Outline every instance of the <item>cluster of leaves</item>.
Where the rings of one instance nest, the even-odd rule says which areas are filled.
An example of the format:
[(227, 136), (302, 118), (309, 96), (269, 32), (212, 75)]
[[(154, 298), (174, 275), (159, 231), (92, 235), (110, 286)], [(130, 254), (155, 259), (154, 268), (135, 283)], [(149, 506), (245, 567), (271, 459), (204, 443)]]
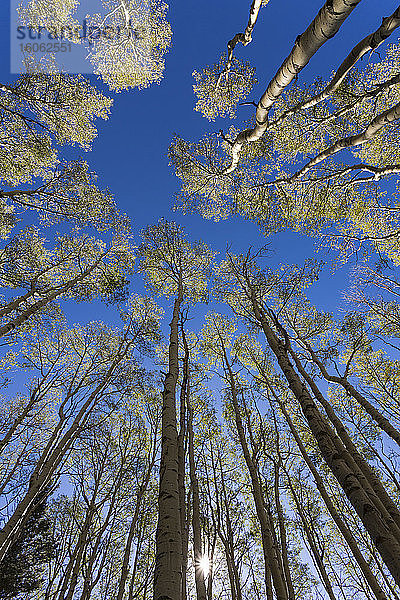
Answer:
[(93, 15), (89, 22), (89, 26), (93, 28), (106, 26), (115, 32), (114, 39), (107, 39), (103, 36), (92, 40), (88, 57), (94, 68), (94, 72), (101, 76), (110, 89), (118, 92), (131, 87), (141, 89), (161, 81), (165, 65), (164, 57), (171, 43), (172, 32), (169, 24), (166, 19), (167, 5), (159, 0), (151, 0), (145, 4), (139, 0), (132, 0), (126, 2), (112, 0), (106, 3), (107, 15)]
[(22, 183), (31, 182), (33, 178), (46, 176), (57, 164), (57, 151), (53, 143), (76, 145), (85, 150), (89, 150), (97, 132), (94, 122), (97, 118), (108, 119), (112, 100), (104, 95), (80, 75), (74, 76), (57, 73), (32, 72), (22, 76), (11, 86), (1, 86), (2, 97), (1, 110), (2, 119), (0, 135), (2, 140), (0, 158), (2, 180), (9, 185), (15, 186)]
[(222, 118), (228, 116), (231, 118), (236, 118), (236, 110), (238, 103), (248, 97), (248, 96), (257, 82), (255, 75), (255, 70), (248, 62), (244, 62), (234, 56), (228, 69), (227, 66), (227, 55), (225, 52), (220, 58), (219, 62), (211, 66), (205, 67), (200, 73), (194, 70), (193, 75), (196, 82), (193, 88), (194, 93), (197, 98), (197, 103), (194, 109), (199, 112), (210, 121), (214, 121), (218, 117)]
[[(288, 227), (298, 232), (323, 238), (323, 243), (339, 250), (339, 260), (346, 261), (354, 254), (368, 256), (373, 251), (397, 261), (399, 224), (397, 191), (389, 180), (387, 186), (380, 184), (399, 173), (398, 136), (399, 129), (389, 121), (374, 133), (373, 127), (365, 140), (355, 138), (369, 127), (375, 118), (396, 106), (399, 101), (398, 69), (400, 46), (396, 43), (389, 46), (384, 57), (378, 55), (363, 69), (353, 68), (341, 84), (330, 93), (323, 95), (329, 83), (318, 78), (310, 85), (295, 85), (284, 91), (274, 105), (274, 112), (269, 114), (266, 130), (261, 140), (249, 143), (239, 142), (234, 152), (240, 152), (240, 161), (232, 173), (229, 169), (232, 145), (241, 129), (231, 130), (221, 145), (216, 137), (208, 136), (198, 142), (188, 142), (176, 136), (171, 142), (170, 159), (182, 184), (178, 205), (185, 212), (197, 211), (206, 218), (220, 219), (238, 213), (256, 222), (266, 235)], [(198, 99), (197, 107), (210, 119), (220, 116), (233, 116), (232, 91), (223, 87), (230, 70), (224, 71), (225, 55), (217, 65), (195, 74), (197, 84), (194, 89)], [(343, 147), (334, 145), (342, 139), (351, 156), (335, 160), (335, 155)], [(241, 77), (244, 88), (251, 87), (251, 81), (245, 84), (246, 77)], [(245, 122), (240, 135), (249, 131)], [(254, 80), (254, 72), (247, 70), (249, 78)], [(350, 143), (353, 135), (357, 145)]]
[(83, 37), (82, 27), (76, 19), (76, 14), (81, 4), (80, 0), (71, 0), (67, 3), (60, 1), (51, 3), (28, 0), (20, 6), (19, 13), (24, 24), (37, 30), (41, 28), (60, 36), (62, 32), (69, 32), (69, 41), (88, 45), (87, 58), (93, 66), (94, 73), (100, 76), (110, 89), (117, 92), (131, 88), (144, 88), (161, 81), (165, 65), (165, 55), (171, 43), (172, 32), (166, 17), (168, 6), (160, 0), (102, 0), (103, 12), (98, 14), (86, 15), (87, 38)]

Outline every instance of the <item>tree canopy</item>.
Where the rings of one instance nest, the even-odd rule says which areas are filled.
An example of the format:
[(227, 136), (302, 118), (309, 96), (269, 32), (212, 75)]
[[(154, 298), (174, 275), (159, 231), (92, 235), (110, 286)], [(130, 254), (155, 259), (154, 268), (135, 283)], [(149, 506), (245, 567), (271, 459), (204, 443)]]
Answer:
[[(0, 295), (0, 599), (35, 600), (400, 600), (400, 379), (399, 238), (400, 7), (363, 0), (316, 0), (303, 6), (267, 1), (210, 3), (170, 7), (157, 0), (108, 0), (93, 6), (74, 0), (62, 2), (27, 0), (12, 8), (20, 20), (19, 34), (28, 35), (26, 71), (1, 83)], [(80, 45), (86, 52), (91, 75), (60, 69), (53, 52), (69, 52)], [(155, 192), (163, 197), (164, 214), (154, 214)], [(167, 168), (176, 193), (173, 199), (162, 170)], [(54, 44), (68, 33), (70, 47)]]

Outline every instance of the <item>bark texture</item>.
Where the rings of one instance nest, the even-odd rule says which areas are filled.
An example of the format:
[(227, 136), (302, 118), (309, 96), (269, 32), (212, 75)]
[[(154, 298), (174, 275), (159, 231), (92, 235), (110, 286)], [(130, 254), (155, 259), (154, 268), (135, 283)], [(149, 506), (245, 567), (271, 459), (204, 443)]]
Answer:
[(372, 489), (367, 483), (349, 454), (318, 409), (310, 394), (289, 360), (287, 349), (268, 324), (267, 318), (252, 295), (253, 309), (266, 337), (267, 342), (274, 354), (291, 390), (298, 401), (324, 459), (357, 513), (386, 565), (397, 583), (400, 584), (400, 546), (391, 529), (387, 511), (380, 511), (377, 507), (378, 502)]
[(248, 22), (246, 28), (244, 32), (238, 33), (228, 42), (227, 46), (228, 50), (228, 54), (226, 68), (226, 72), (229, 72), (232, 62), (234, 49), (239, 42), (245, 46), (249, 44), (252, 40), (252, 33), (256, 23), (258, 16), (258, 14), (262, 4), (262, 0), (253, 0), (250, 9)]
[(326, 489), (322, 478), (311, 460), (301, 439), (291, 419), (282, 402), (278, 400), (280, 407), (303, 458), (313, 476), (317, 488), (321, 496), (330, 515), (341, 533), (360, 568), (360, 569), (377, 600), (386, 600), (386, 596), (380, 586), (367, 562), (364, 558), (352, 533), (340, 516), (335, 507)]
[(355, 46), (353, 48), (338, 68), (330, 83), (326, 86), (322, 92), (284, 112), (273, 122), (273, 125), (278, 125), (287, 117), (299, 111), (314, 107), (323, 101), (339, 87), (354, 65), (366, 54), (377, 49), (400, 25), (400, 6), (398, 6), (391, 16), (383, 18), (382, 23), (376, 31), (368, 35)]
[(182, 300), (182, 289), (180, 284), (177, 297), (175, 301), (170, 329), (169, 352), (169, 369), (165, 379), (163, 394), (161, 459), (158, 504), (159, 512), (156, 536), (156, 549), (154, 583), (154, 600), (181, 600), (182, 584), (182, 543), (178, 481), (178, 440), (176, 410), (176, 388), (179, 374), (178, 351), (178, 332), (180, 307)]
[(351, 13), (361, 0), (327, 0), (305, 32), (298, 36), (292, 50), (270, 82), (266, 90), (258, 102), (256, 113), (256, 124), (254, 128), (241, 131), (232, 145), (232, 156), (231, 165), (224, 170), (224, 174), (228, 174), (234, 171), (238, 164), (243, 143), (258, 141), (268, 128), (268, 111), (279, 97), (283, 91), (306, 65), (312, 57), (325, 42), (336, 34), (345, 20)]

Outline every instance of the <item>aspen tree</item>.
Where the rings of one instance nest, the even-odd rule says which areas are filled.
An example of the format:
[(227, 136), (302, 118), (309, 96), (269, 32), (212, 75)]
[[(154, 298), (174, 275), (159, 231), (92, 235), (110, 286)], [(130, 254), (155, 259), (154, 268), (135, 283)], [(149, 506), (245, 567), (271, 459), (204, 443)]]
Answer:
[[(354, 457), (344, 446), (317, 407), (311, 394), (290, 360), (289, 351), (282, 327), (272, 310), (265, 304), (260, 295), (268, 282), (262, 274), (257, 275), (257, 268), (249, 257), (245, 258), (236, 257), (235, 263), (230, 256), (227, 262), (228, 281), (235, 281), (242, 293), (242, 307), (237, 296), (235, 301), (228, 288), (232, 283), (226, 283), (227, 298), (238, 310), (253, 322), (258, 323), (264, 334), (267, 343), (276, 358), (290, 388), (297, 400), (327, 464), (343, 489), (366, 529), (370, 534), (374, 544), (395, 580), (399, 581), (400, 571), (397, 562), (398, 553), (395, 549), (399, 543), (399, 529), (392, 516), (399, 513), (392, 505), (386, 506), (376, 494), (360, 469)], [(301, 279), (296, 285), (301, 285)]]
[(206, 589), (203, 570), (201, 567), (201, 560), (203, 556), (203, 548), (201, 531), (200, 510), (199, 484), (196, 472), (195, 456), (194, 451), (193, 416), (193, 409), (189, 400), (188, 409), (188, 444), (189, 464), (192, 493), (192, 516), (193, 538), (193, 546), (194, 560), (195, 576), (196, 594), (197, 600), (206, 600)]
[(198, 302), (207, 298), (207, 280), (213, 255), (204, 243), (189, 244), (181, 229), (174, 223), (160, 221), (158, 225), (150, 226), (143, 232), (143, 241), (138, 253), (141, 260), (139, 268), (145, 275), (149, 288), (155, 293), (175, 297), (172, 313), (168, 350), (168, 371), (165, 377), (163, 393), (162, 435), (159, 494), (158, 504), (159, 512), (156, 541), (156, 556), (154, 580), (154, 600), (165, 598), (179, 600), (182, 596), (182, 539), (178, 473), (178, 439), (176, 409), (176, 391), (179, 374), (178, 350), (179, 344), (179, 320), (183, 303)]
[[(129, 561), (131, 557), (133, 543), (136, 530), (137, 530), (143, 503), (145, 500), (145, 494), (150, 482), (151, 477), (155, 464), (157, 451), (159, 446), (158, 441), (158, 428), (160, 415), (156, 414), (156, 418), (153, 420), (151, 433), (152, 439), (150, 440), (151, 446), (148, 453), (148, 457), (146, 461), (146, 469), (143, 474), (143, 478), (138, 488), (135, 503), (135, 507), (129, 527), (128, 533), (125, 544), (121, 572), (118, 585), (117, 600), (122, 600), (128, 580), (129, 570)], [(131, 576), (131, 589), (133, 589), (133, 584), (134, 578)], [(136, 548), (135, 562), (138, 562), (136, 557), (138, 553)]]
[(36, 183), (30, 186), (23, 184), (22, 189), (0, 190), (0, 196), (2, 203), (2, 219), (6, 225), (12, 228), (15, 224), (16, 217), (28, 211), (32, 211), (37, 214), (41, 223), (47, 226), (66, 221), (83, 226), (93, 226), (99, 231), (111, 230), (116, 233), (122, 233), (128, 229), (129, 221), (127, 217), (118, 213), (114, 199), (108, 189), (100, 190), (96, 183), (97, 175), (90, 171), (87, 163), (82, 160), (77, 161), (61, 162), (43, 174), (42, 183)]
[[(159, 339), (158, 329), (159, 309), (151, 301), (137, 297), (131, 297), (126, 310), (121, 313), (126, 327), (119, 333), (113, 332), (102, 326), (93, 325), (68, 332), (56, 332), (54, 347), (50, 349), (48, 357), (44, 354), (42, 345), (45, 341), (41, 340), (37, 348), (37, 361), (44, 360), (43, 369), (55, 369), (57, 375), (54, 384), (63, 390), (63, 395), (56, 409), (58, 418), (48, 436), (29, 477), (28, 486), (18, 500), (15, 510), (0, 532), (0, 556), (3, 557), (13, 539), (17, 534), (37, 495), (52, 481), (57, 479), (60, 471), (78, 438), (87, 427), (93, 426), (93, 419), (101, 419), (101, 411), (112, 412), (114, 396), (119, 396), (120, 401), (135, 388), (143, 374), (134, 357), (135, 351), (150, 352), (154, 341)], [(55, 361), (52, 360), (52, 352), (59, 358)], [(33, 359), (36, 351), (33, 347), (31, 354)], [(61, 369), (58, 368), (57, 361), (61, 361)], [(48, 342), (51, 348), (51, 338)]]
[[(226, 346), (232, 333), (231, 329), (232, 325), (215, 315), (210, 315), (208, 319), (208, 326), (204, 334), (204, 342), (205, 350), (208, 356), (214, 356), (214, 360), (221, 361), (225, 370), (234, 409), (236, 425), (242, 450), (251, 479), (254, 499), (261, 530), (265, 564), (266, 585), (267, 597), (271, 595), (272, 590), (268, 591), (269, 583), (267, 575), (271, 573), (276, 596), (280, 600), (293, 600), (293, 596), (289, 596), (288, 589), (281, 568), (281, 558), (280, 551), (275, 545), (265, 506), (266, 502), (263, 497), (258, 470), (251, 456), (245, 436), (239, 406), (237, 384), (228, 358)], [(223, 340), (228, 334), (228, 341)]]
[(58, 152), (55, 143), (61, 145), (76, 145), (87, 151), (98, 133), (94, 123), (97, 118), (108, 119), (112, 100), (106, 97), (81, 76), (71, 76), (55, 72), (49, 74), (38, 71), (22, 75), (11, 86), (4, 82), (0, 87), (2, 99), (2, 116), (1, 135), (8, 142), (2, 146), (0, 157), (2, 169), (1, 177), (4, 183), (11, 186), (16, 186), (22, 183), (31, 182), (33, 177), (48, 177), (49, 172), (57, 165)]
[(134, 259), (129, 239), (119, 236), (115, 237), (108, 248), (104, 242), (93, 237), (73, 235), (58, 236), (52, 249), (37, 228), (29, 227), (13, 238), (0, 252), (1, 267), (0, 272), (0, 281), (8, 296), (11, 289), (27, 289), (25, 293), (2, 302), (0, 309), (0, 337), (14, 332), (38, 318), (44, 308), (57, 300), (64, 298), (74, 298), (79, 301), (89, 301), (99, 296), (110, 302), (122, 301), (126, 292), (127, 282), (126, 275), (131, 272)]
[[(322, 236), (328, 231), (327, 240), (340, 253), (341, 261), (367, 247), (396, 261), (398, 257), (398, 191), (386, 196), (386, 182), (397, 181), (399, 172), (398, 137), (396, 122), (399, 116), (398, 41), (381, 49), (396, 32), (400, 23), (400, 10), (397, 6), (392, 14), (381, 19), (377, 16), (377, 26), (354, 45), (338, 65), (330, 81), (317, 80), (300, 85), (294, 81), (313, 54), (327, 38), (318, 36), (325, 26), (335, 31), (356, 6), (348, 4), (330, 20), (328, 14), (331, 7), (325, 4), (307, 31), (297, 37), (295, 46), (272, 79), (257, 106), (254, 126), (244, 129), (233, 127), (219, 136), (207, 134), (199, 142), (188, 142), (175, 135), (170, 147), (170, 159), (183, 186), (178, 196), (178, 206), (185, 212), (199, 211), (205, 218), (220, 219), (237, 213), (254, 221), (267, 234), (287, 228), (310, 235)], [(378, 48), (382, 51), (372, 63), (358, 70), (356, 65), (366, 53)], [(344, 157), (343, 149), (351, 151)], [(356, 9), (362, 11), (363, 3)]]

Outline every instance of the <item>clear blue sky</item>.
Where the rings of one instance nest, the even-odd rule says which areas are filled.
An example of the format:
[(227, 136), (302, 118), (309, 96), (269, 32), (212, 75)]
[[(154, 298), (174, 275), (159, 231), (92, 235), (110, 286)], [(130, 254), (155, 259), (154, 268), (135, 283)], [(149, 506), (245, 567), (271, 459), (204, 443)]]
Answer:
[[(265, 243), (256, 226), (239, 218), (233, 218), (215, 223), (194, 215), (186, 216), (172, 210), (175, 195), (179, 188), (179, 182), (168, 163), (166, 154), (174, 131), (186, 139), (197, 140), (206, 132), (229, 127), (230, 120), (209, 124), (194, 108), (193, 83), (192, 72), (214, 62), (226, 46), (226, 42), (237, 32), (242, 31), (247, 21), (250, 0), (190, 0), (171, 3), (168, 16), (173, 32), (172, 48), (167, 56), (165, 75), (160, 85), (154, 85), (146, 90), (126, 92), (116, 95), (111, 117), (108, 122), (98, 122), (99, 132), (91, 153), (85, 156), (93, 170), (99, 174), (99, 185), (109, 187), (115, 195), (121, 209), (131, 215), (136, 230), (162, 217), (176, 220), (189, 232), (192, 239), (201, 238), (222, 253), (228, 243), (236, 250), (259, 246)], [(254, 92), (254, 100), (258, 98), (266, 85), (290, 50), (298, 34), (302, 33), (322, 5), (324, 0), (270, 0), (269, 5), (261, 10), (251, 44), (245, 48), (237, 46), (237, 54), (256, 65), (259, 83)], [(384, 0), (363, 0), (336, 36), (321, 49), (300, 76), (300, 81), (311, 81), (316, 74), (327, 78), (353, 45), (380, 24), (382, 16), (390, 14), (396, 6), (395, 2)], [(268, 238), (275, 253), (271, 259), (274, 263), (285, 262), (299, 262), (312, 255), (315, 241), (290, 233), (284, 233)], [(342, 291), (347, 285), (348, 267), (332, 275), (328, 269), (322, 276), (312, 295), (322, 308), (331, 310), (340, 305)], [(0, 51), (2, 57), (0, 81), (12, 80), (9, 69), (9, 16), (6, 2), (2, 7)], [(242, 107), (243, 118), (250, 116), (252, 107)]]

